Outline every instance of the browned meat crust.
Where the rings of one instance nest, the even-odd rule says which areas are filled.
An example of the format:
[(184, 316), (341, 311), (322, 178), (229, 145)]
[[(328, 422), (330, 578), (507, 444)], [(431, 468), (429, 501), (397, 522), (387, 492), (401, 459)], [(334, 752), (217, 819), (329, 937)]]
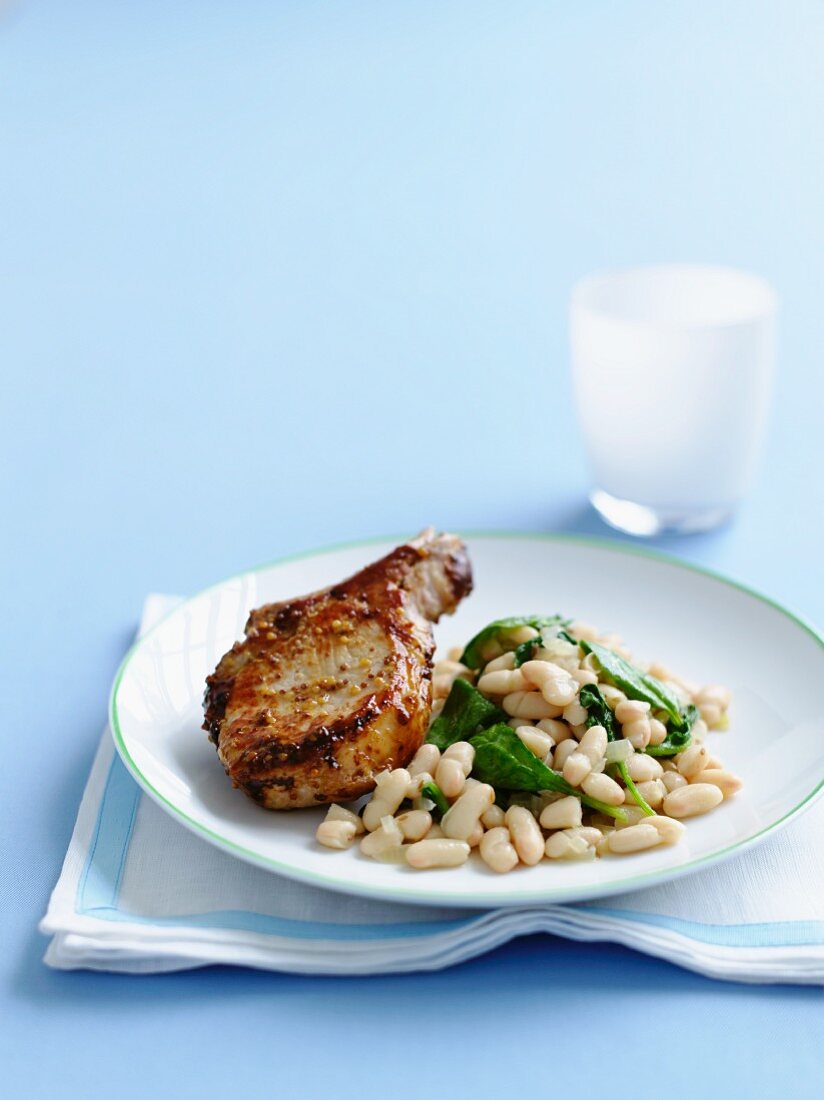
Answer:
[(466, 546), (454, 536), (425, 533), (342, 583), (312, 595), (259, 608), (250, 614), (243, 641), (236, 643), (207, 679), (204, 724), (233, 783), (266, 809), (288, 809), (354, 799), (374, 787), (374, 775), (384, 769), (405, 766), (425, 738), (430, 712), (433, 641), (430, 623), (452, 611), (473, 586)]

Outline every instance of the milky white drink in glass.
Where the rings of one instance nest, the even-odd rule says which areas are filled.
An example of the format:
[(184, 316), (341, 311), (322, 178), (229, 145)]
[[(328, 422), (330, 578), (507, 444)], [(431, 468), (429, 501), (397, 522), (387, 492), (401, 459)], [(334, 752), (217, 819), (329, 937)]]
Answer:
[(731, 269), (699, 265), (665, 265), (629, 269), (587, 277), (573, 289), (570, 320), (574, 387), (579, 418), (594, 479), (592, 502), (606, 521), (623, 530), (642, 535), (667, 530), (691, 531), (711, 528), (729, 516), (750, 485), (762, 441), (770, 398), (774, 355), (775, 293), (762, 279)]

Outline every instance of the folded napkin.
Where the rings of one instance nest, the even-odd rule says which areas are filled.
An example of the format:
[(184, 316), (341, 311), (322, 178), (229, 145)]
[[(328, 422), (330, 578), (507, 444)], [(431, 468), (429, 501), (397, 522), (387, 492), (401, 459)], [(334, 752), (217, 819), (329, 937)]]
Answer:
[[(476, 956), (520, 935), (543, 931), (576, 940), (613, 941), (712, 977), (746, 982), (824, 984), (824, 799), (782, 832), (738, 858), (671, 883), (595, 902), (485, 911), (407, 906), (349, 897), (293, 882), (239, 861), (189, 832), (143, 795), (114, 752), (107, 730), (97, 753), (62, 870), (40, 930), (52, 937), (44, 959), (52, 967), (151, 973), (223, 963), (308, 974), (340, 975), (392, 973), (440, 969)], [(146, 601), (141, 629), (145, 629), (177, 603), (172, 597), (152, 596)]]

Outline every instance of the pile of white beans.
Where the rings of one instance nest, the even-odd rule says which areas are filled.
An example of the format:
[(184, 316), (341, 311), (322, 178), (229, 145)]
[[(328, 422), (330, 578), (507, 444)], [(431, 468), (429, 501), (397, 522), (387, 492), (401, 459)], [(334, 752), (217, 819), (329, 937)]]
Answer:
[[(317, 841), (330, 849), (348, 849), (359, 836), (362, 854), (383, 862), (403, 862), (417, 870), (458, 866), (466, 862), (474, 848), (489, 869), (500, 874), (547, 860), (582, 860), (610, 854), (628, 854), (679, 841), (685, 828), (680, 820), (708, 812), (739, 790), (742, 785), (705, 746), (707, 730), (726, 729), (730, 692), (719, 686), (697, 687), (659, 665), (637, 665), (666, 684), (683, 704), (695, 703), (702, 717), (693, 725), (691, 745), (677, 757), (657, 758), (642, 751), (665, 740), (667, 714), (652, 711), (649, 704), (628, 699), (617, 687), (599, 680), (597, 661), (566, 640), (552, 640), (534, 649), (532, 659), (515, 669), (515, 647), (538, 637), (538, 630), (520, 626), (501, 635), (483, 651), (484, 665), (477, 674), (459, 663), (460, 649), (435, 666), (433, 678), (433, 720), (457, 677), (466, 678), (510, 716), (509, 723), (529, 750), (585, 795), (624, 811), (625, 823), (586, 808), (577, 797), (549, 792), (524, 796), (505, 810), (496, 804), (496, 790), (472, 776), (474, 749), (469, 742), (457, 742), (442, 753), (431, 743), (422, 745), (408, 767), (379, 773), (372, 797), (359, 814), (344, 806), (332, 805), (316, 832)], [(582, 686), (597, 683), (624, 736), (610, 744), (603, 726), (586, 727), (587, 712), (577, 697)], [(569, 630), (574, 637), (598, 642), (631, 661), (622, 639), (614, 635), (602, 636), (590, 625), (576, 622)], [(619, 779), (605, 773), (610, 764), (624, 761), (637, 790), (655, 814), (645, 814)], [(434, 804), (421, 794), (425, 784), (434, 781), (446, 797), (450, 807), (438, 823), (433, 816)]]

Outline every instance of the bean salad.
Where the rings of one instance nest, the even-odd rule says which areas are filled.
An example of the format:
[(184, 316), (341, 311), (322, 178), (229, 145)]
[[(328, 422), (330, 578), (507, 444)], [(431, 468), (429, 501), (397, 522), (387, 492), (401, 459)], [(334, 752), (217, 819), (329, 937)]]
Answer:
[(316, 832), (317, 842), (331, 849), (347, 849), (359, 838), (361, 854), (379, 861), (403, 863), (418, 870), (459, 866), (468, 860), (474, 848), (487, 868), (500, 874), (547, 860), (583, 860), (635, 853), (681, 840), (685, 819), (711, 811), (743, 786), (706, 747), (707, 732), (728, 729), (729, 690), (717, 685), (698, 687), (661, 665), (636, 662), (620, 637), (556, 615), (508, 618), (494, 622), (434, 666), (432, 720), (426, 740), (407, 767), (379, 773), (373, 793), (360, 810), (333, 804)]

